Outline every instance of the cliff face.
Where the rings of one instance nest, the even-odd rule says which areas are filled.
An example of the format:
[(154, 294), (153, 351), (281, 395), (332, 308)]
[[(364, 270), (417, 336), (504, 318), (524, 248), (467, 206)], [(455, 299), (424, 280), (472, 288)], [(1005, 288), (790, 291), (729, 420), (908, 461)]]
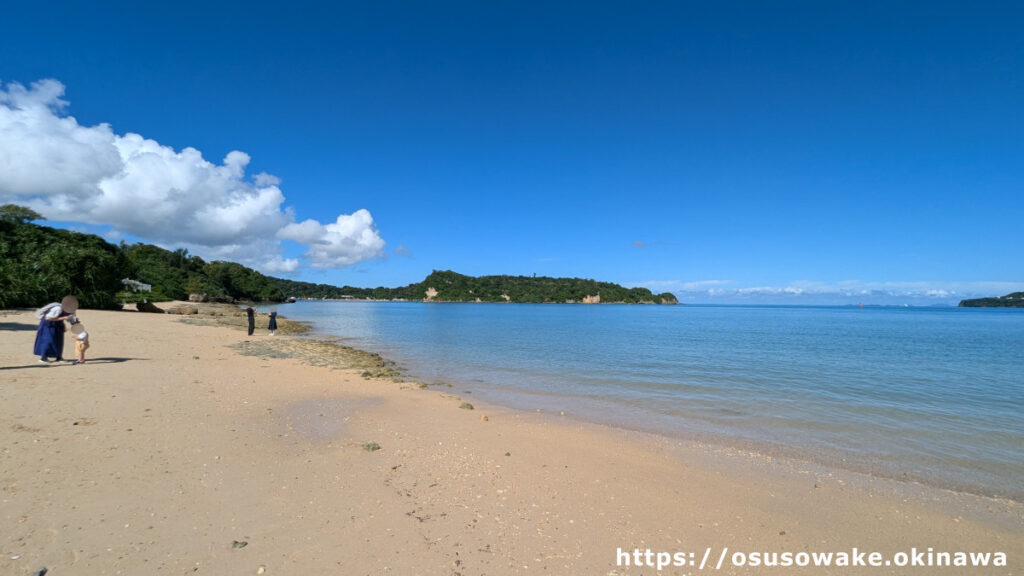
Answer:
[(1016, 292), (1004, 296), (991, 298), (966, 299), (959, 302), (959, 307), (987, 307), (1010, 308), (1024, 308), (1024, 292)]

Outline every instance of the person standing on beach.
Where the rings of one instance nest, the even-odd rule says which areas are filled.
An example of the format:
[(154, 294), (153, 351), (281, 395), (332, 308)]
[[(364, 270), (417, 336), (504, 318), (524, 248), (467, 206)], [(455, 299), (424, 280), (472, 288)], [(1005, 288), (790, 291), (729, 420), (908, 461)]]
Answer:
[(268, 328), (270, 332), (270, 336), (274, 335), (277, 328), (277, 323), (276, 318), (277, 314), (276, 310), (272, 310), (269, 315), (269, 319)]
[(85, 352), (90, 346), (88, 333), (85, 330), (81, 323), (76, 323), (71, 330), (75, 338), (76, 359), (74, 363), (76, 365), (85, 364)]
[(255, 327), (254, 313), (255, 313), (254, 309), (250, 306), (246, 308), (248, 324), (248, 334), (249, 336), (253, 335)]
[(61, 303), (54, 303), (48, 304), (35, 312), (36, 317), (40, 319), (34, 346), (34, 354), (38, 356), (40, 362), (48, 362), (48, 357), (54, 357), (57, 362), (63, 361), (63, 350), (65, 330), (64, 321), (72, 317), (73, 313), (77, 308), (77, 299), (71, 296), (63, 298)]

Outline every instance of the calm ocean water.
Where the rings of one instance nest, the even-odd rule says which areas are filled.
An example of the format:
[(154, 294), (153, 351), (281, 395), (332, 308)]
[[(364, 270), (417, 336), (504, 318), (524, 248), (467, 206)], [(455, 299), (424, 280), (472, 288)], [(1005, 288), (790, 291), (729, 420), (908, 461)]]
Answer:
[(512, 407), (560, 411), (603, 423), (811, 459), (821, 463), (972, 492), (1024, 500), (1024, 310), (936, 308), (715, 307), (685, 306), (444, 304), (351, 302), (303, 302), (279, 307), (282, 315), (312, 322), (317, 332), (343, 337), (350, 345), (379, 352), (400, 363), (417, 380), (451, 382), (458, 392)]

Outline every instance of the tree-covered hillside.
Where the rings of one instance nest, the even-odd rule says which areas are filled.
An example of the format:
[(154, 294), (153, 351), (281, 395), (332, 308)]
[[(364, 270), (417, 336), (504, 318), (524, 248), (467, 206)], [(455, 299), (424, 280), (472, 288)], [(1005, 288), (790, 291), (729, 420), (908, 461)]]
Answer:
[(313, 284), (276, 279), (276, 283), (287, 295), (303, 298), (357, 298), (419, 300), (427, 299), (448, 302), (500, 302), (545, 303), (583, 302), (598, 296), (601, 303), (678, 303), (676, 297), (670, 293), (654, 295), (647, 288), (626, 288), (615, 284), (587, 279), (513, 276), (508, 275), (475, 277), (468, 276), (449, 271), (434, 271), (421, 282), (398, 288), (372, 288), (337, 287), (321, 284)]
[[(43, 218), (38, 214), (19, 205), (0, 206), (0, 308), (35, 307), (74, 294), (85, 308), (117, 308), (123, 301), (144, 298), (155, 301), (188, 299), (190, 294), (201, 293), (212, 299), (280, 302), (289, 296), (305, 298), (346, 298), (411, 301), (556, 303), (594, 301), (605, 303), (678, 303), (671, 293), (655, 295), (645, 288), (626, 288), (615, 284), (587, 279), (513, 276), (470, 277), (450, 271), (435, 271), (420, 282), (397, 288), (370, 288), (340, 287), (273, 278), (236, 263), (219, 261), (207, 262), (183, 249), (172, 251), (148, 244), (112, 244), (97, 236), (42, 226), (32, 222)], [(121, 279), (131, 279), (151, 286), (151, 291), (135, 294), (128, 293)]]
[(422, 297), (408, 298), (403, 288), (388, 288), (384, 287), (370, 288), (362, 288), (347, 286), (338, 287), (333, 285), (312, 283), (279, 278), (273, 278), (275, 286), (282, 290), (286, 296), (307, 299), (368, 299), (381, 300), (404, 299), (418, 299)]
[(14, 205), (0, 206), (0, 307), (36, 307), (52, 301), (59, 301), (64, 295), (75, 295), (83, 307), (105, 309), (117, 308), (125, 298), (133, 298), (125, 290), (122, 279), (129, 278), (152, 286), (152, 291), (140, 295), (151, 300), (187, 299), (190, 293), (204, 293), (213, 298), (262, 301), (283, 301), (284, 295), (270, 278), (239, 264), (228, 262), (206, 262), (182, 249), (171, 251), (147, 244), (115, 245), (98, 236), (46, 227), (31, 222), (43, 217), (29, 209)]
[(13, 205), (0, 206), (0, 307), (38, 307), (70, 294), (77, 296), (83, 307), (104, 309), (120, 306), (115, 294), (123, 288), (120, 280), (126, 276), (129, 265), (123, 250), (97, 236), (40, 226), (29, 221), (42, 219), (40, 215), (29, 209)]
[(1024, 292), (1016, 292), (1001, 297), (970, 299), (960, 301), (959, 307), (988, 307), (1013, 308), (1024, 307)]
[(159, 300), (174, 299), (181, 300), (188, 299), (190, 294), (205, 294), (212, 299), (220, 298), (238, 300), (269, 301), (284, 301), (285, 295), (274, 283), (274, 279), (249, 268), (233, 262), (216, 261), (208, 263), (196, 256), (190, 256), (187, 250), (181, 249), (170, 251), (147, 244), (122, 245), (130, 266), (130, 278), (152, 285), (152, 299)]

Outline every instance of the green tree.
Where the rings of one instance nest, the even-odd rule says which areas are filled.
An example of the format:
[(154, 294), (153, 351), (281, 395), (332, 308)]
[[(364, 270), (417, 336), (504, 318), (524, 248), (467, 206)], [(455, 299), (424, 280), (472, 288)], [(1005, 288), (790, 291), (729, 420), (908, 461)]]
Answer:
[(45, 218), (36, 212), (28, 208), (12, 204), (0, 205), (0, 220), (6, 221), (19, 224), (23, 224), (33, 220), (44, 220)]
[(127, 269), (127, 264), (120, 249), (97, 236), (40, 226), (29, 221), (42, 218), (29, 209), (13, 205), (0, 206), (0, 307), (35, 307), (50, 301), (60, 300), (64, 295), (76, 295), (83, 307), (98, 308), (112, 308), (118, 305), (115, 295), (120, 288), (120, 279)]

